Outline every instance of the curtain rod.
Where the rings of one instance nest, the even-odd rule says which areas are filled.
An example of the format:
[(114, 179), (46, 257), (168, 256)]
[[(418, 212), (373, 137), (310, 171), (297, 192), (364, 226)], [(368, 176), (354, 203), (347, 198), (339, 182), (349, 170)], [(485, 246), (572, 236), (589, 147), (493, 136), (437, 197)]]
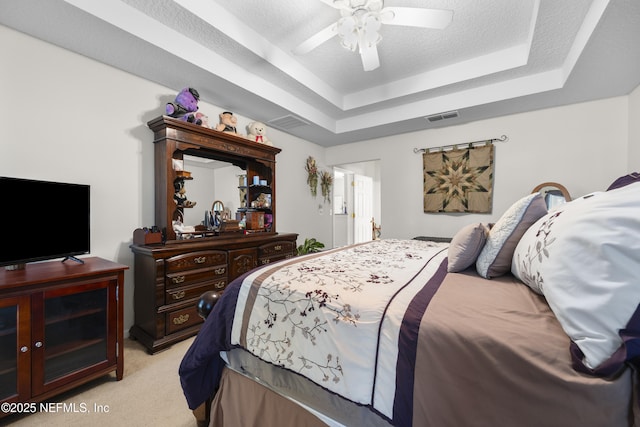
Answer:
[(446, 145), (438, 147), (422, 148), (421, 149), (417, 148), (413, 149), (414, 153), (418, 153), (422, 152), (423, 153), (433, 151), (443, 151), (450, 148), (452, 149), (461, 146), (466, 146), (470, 147), (476, 144), (483, 143), (504, 142), (508, 141), (508, 137), (505, 135), (500, 136), (502, 137), (490, 139), (474, 141), (470, 142)]

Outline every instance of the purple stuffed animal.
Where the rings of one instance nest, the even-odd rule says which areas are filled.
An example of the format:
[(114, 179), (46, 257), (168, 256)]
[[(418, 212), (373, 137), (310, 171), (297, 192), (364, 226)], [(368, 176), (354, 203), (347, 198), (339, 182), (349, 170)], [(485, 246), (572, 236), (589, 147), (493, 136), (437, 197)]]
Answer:
[(167, 115), (177, 118), (181, 120), (200, 125), (202, 124), (202, 120), (196, 117), (195, 113), (198, 109), (199, 94), (197, 90), (193, 88), (184, 88), (177, 95), (174, 103), (167, 103), (165, 111)]

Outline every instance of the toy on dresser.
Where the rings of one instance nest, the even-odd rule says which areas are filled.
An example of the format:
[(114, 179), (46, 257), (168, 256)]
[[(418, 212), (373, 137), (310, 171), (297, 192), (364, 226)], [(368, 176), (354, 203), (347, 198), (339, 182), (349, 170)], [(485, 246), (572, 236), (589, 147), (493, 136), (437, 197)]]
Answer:
[(237, 133), (237, 119), (232, 112), (228, 111), (224, 111), (219, 115), (220, 123), (214, 128), (217, 130), (222, 132), (229, 133), (236, 135), (241, 135)]
[(196, 124), (199, 119), (200, 121), (200, 125), (207, 128), (211, 128), (210, 123), (209, 125), (209, 120), (208, 116), (200, 112), (197, 112), (196, 114), (195, 112)]
[(174, 183), (174, 201), (177, 206), (191, 208), (195, 206), (197, 202), (191, 201), (187, 199), (186, 193), (186, 189), (184, 185), (184, 181), (181, 179), (177, 179)]
[(167, 115), (185, 121), (199, 125), (203, 124), (202, 119), (197, 116), (199, 94), (197, 90), (193, 88), (184, 88), (177, 95), (174, 102), (166, 104), (165, 111)]
[(268, 138), (266, 134), (267, 128), (265, 124), (260, 122), (255, 121), (247, 125), (247, 129), (248, 133), (247, 138), (252, 141), (261, 143), (272, 146), (272, 142)]

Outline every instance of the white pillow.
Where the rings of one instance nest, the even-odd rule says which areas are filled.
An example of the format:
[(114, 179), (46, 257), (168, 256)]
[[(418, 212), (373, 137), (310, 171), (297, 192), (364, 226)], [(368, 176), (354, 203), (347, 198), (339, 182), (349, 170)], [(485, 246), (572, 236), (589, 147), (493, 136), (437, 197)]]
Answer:
[[(515, 251), (512, 266), (512, 272), (535, 291), (544, 295), (566, 333), (581, 351), (584, 357), (580, 362), (591, 370), (632, 357), (633, 346), (622, 346), (623, 341), (619, 334), (621, 329), (627, 329), (625, 338), (640, 342), (640, 324), (631, 324), (638, 321), (631, 318), (640, 305), (640, 182), (617, 189), (589, 195), (566, 204), (537, 221), (523, 236)], [(611, 358), (617, 351), (618, 357)]]
[[(562, 204), (555, 209), (549, 212), (530, 227), (521, 238), (514, 252), (512, 259), (511, 272), (515, 276), (530, 287), (534, 291), (539, 294), (543, 294), (544, 280), (540, 274), (540, 264), (544, 262), (549, 256), (549, 246), (556, 239), (555, 235), (550, 237), (549, 232), (555, 220), (566, 208), (566, 204)], [(571, 201), (572, 209), (580, 202), (589, 198), (598, 193), (593, 193)]]
[(541, 217), (547, 213), (546, 205), (540, 193), (534, 193), (520, 199), (507, 210), (491, 229), (486, 242), (476, 262), (476, 268), (479, 275), (485, 278), (490, 278), (499, 276), (509, 272), (511, 267), (512, 257), (517, 244), (522, 236), (529, 227)]

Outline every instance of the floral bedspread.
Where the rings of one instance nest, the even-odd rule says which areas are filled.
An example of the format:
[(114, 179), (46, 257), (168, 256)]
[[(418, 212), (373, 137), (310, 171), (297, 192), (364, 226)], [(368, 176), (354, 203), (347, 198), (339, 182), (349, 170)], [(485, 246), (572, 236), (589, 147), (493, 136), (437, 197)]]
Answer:
[[(410, 347), (415, 344), (420, 319), (446, 272), (447, 244), (412, 240), (378, 240), (300, 257), (257, 270), (245, 278), (239, 290), (231, 335), (231, 345), (242, 347), (263, 360), (301, 374), (325, 388), (350, 400), (368, 406), (392, 420), (399, 372), (413, 367), (397, 360), (399, 351), (411, 353), (411, 348), (398, 348), (405, 343)], [(413, 384), (412, 372), (405, 372), (410, 379)]]

